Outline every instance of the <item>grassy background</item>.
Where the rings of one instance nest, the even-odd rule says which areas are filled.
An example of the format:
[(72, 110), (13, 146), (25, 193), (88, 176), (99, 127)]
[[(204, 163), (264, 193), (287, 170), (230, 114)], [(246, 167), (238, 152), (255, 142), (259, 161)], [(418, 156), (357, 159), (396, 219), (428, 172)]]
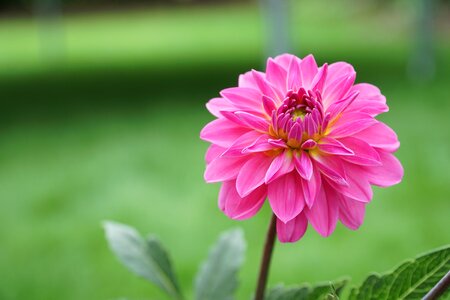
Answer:
[[(238, 74), (261, 65), (262, 23), (257, 7), (249, 5), (166, 9), (162, 8), (116, 13), (70, 15), (63, 19), (62, 49), (60, 58), (45, 58), (41, 42), (48, 40), (41, 23), (25, 18), (0, 19), (0, 224), (0, 299), (114, 299), (124, 296), (134, 299), (164, 299), (163, 295), (154, 287), (128, 273), (111, 254), (104, 239), (101, 222), (108, 219), (131, 224), (143, 233), (156, 232), (170, 251), (185, 294), (191, 295), (191, 284), (197, 268), (220, 231), (239, 225), (245, 229), (248, 246), (246, 262), (240, 276), (239, 299), (247, 299), (254, 287), (263, 239), (270, 214), (267, 204), (255, 218), (244, 222), (229, 221), (216, 207), (218, 186), (203, 183), (203, 155), (208, 145), (198, 139), (200, 129), (212, 118), (204, 108), (204, 103), (221, 89), (235, 84)], [(305, 2), (294, 4), (292, 31), (295, 52), (300, 55), (313, 52), (320, 63), (344, 60), (352, 62), (358, 72), (358, 81), (370, 81), (379, 86), (387, 97), (391, 111), (381, 118), (398, 132), (402, 145), (397, 155), (405, 167), (405, 179), (400, 185), (387, 189), (375, 189), (374, 201), (368, 207), (366, 221), (360, 230), (353, 232), (340, 225), (331, 237), (323, 239), (310, 228), (304, 239), (293, 245), (277, 244), (269, 284), (324, 281), (350, 275), (356, 284), (372, 271), (385, 272), (404, 259), (447, 243), (450, 239), (449, 202), (450, 137), (449, 126), (450, 45), (446, 29), (439, 27), (436, 33), (437, 67), (435, 80), (424, 83), (410, 82), (405, 75), (413, 37), (412, 10), (406, 3), (383, 10), (349, 1), (342, 4), (331, 4), (325, 1)]]

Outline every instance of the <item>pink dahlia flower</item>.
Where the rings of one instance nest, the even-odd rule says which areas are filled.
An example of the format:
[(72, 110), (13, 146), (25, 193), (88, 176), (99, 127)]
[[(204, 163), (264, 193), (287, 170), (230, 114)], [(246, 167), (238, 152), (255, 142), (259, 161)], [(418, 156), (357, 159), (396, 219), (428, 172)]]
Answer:
[(206, 154), (207, 165), (204, 177), (207, 182), (222, 182), (219, 197), (219, 207), (228, 217), (239, 220), (251, 217), (258, 212), (267, 198), (277, 219), (277, 234), (281, 242), (295, 242), (303, 236), (309, 223), (321, 236), (329, 236), (334, 230), (338, 219), (349, 229), (356, 230), (363, 222), (366, 204), (371, 201), (373, 194), (371, 185), (386, 187), (399, 183), (403, 175), (403, 168), (393, 154), (400, 146), (395, 131), (374, 118), (379, 114), (388, 111), (385, 98), (377, 87), (366, 83), (354, 84), (356, 74), (351, 64), (340, 62), (318, 67), (313, 56), (309, 55), (302, 59), (290, 54), (284, 54), (267, 60), (266, 72), (252, 71), (240, 75), (238, 87), (227, 88), (220, 92), (221, 97), (211, 99), (205, 106), (217, 118), (205, 126), (201, 132), (201, 139), (212, 143)]

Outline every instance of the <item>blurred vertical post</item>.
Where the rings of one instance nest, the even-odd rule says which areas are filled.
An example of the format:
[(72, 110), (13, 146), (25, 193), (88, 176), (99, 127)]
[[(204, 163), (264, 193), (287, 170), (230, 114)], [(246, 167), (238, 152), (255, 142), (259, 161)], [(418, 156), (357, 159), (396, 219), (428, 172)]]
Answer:
[(34, 10), (38, 25), (39, 45), (42, 60), (46, 63), (51, 64), (57, 63), (63, 59), (65, 54), (64, 48), (65, 48), (63, 27), (61, 13), (61, 0), (34, 0)]
[[(260, 0), (264, 26), (265, 48), (264, 66), (267, 57), (272, 57), (285, 52), (290, 52), (291, 48), (290, 34), (289, 29), (290, 25), (289, 18), (289, 8), (290, 0)], [(254, 298), (259, 300), (264, 298), (270, 267), (271, 259), (276, 237), (276, 218), (273, 214), (267, 234), (263, 254), (261, 260), (261, 264)]]
[(435, 0), (416, 0), (417, 6), (416, 12), (417, 16), (416, 18), (415, 43), (409, 66), (410, 77), (415, 80), (424, 81), (432, 79), (435, 72), (435, 62), (433, 26), (434, 12), (435, 12), (434, 8)]
[(272, 56), (291, 51), (290, 29), (289, 14), (290, 0), (260, 0), (261, 8), (263, 16), (265, 39), (265, 57)]

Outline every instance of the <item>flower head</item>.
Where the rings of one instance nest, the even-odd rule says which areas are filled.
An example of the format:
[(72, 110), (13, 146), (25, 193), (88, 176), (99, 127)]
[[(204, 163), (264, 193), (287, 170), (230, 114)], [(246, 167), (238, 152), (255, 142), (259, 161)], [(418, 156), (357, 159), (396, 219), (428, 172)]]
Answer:
[(354, 84), (356, 73), (350, 64), (339, 62), (318, 67), (312, 55), (301, 59), (289, 53), (268, 59), (265, 73), (252, 70), (240, 76), (238, 87), (228, 88), (221, 91), (221, 97), (211, 99), (207, 105), (208, 110), (218, 118), (205, 126), (201, 132), (201, 139), (212, 143), (206, 154), (207, 165), (204, 177), (207, 182), (222, 182), (219, 197), (219, 207), (228, 217), (239, 220), (251, 217), (257, 213), (267, 198), (277, 219), (277, 231), (280, 242), (295, 242), (303, 236), (309, 223), (321, 236), (328, 236), (333, 232), (338, 220), (351, 229), (356, 230), (363, 222), (366, 204), (372, 200), (372, 185), (387, 187), (400, 182), (403, 175), (402, 165), (392, 154), (398, 149), (399, 143), (395, 132), (383, 123), (375, 119), (378, 114), (388, 111), (385, 98), (377, 87), (366, 83)]

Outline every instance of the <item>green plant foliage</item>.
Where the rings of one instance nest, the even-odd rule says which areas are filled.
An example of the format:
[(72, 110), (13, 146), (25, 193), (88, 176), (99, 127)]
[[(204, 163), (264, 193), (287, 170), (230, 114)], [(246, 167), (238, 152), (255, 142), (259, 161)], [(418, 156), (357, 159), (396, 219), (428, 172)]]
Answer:
[(242, 230), (236, 229), (221, 234), (218, 241), (212, 248), (207, 259), (202, 265), (195, 279), (195, 300), (227, 300), (234, 299), (234, 293), (238, 285), (237, 273), (244, 260), (244, 255), (246, 248), (246, 244)]
[(347, 280), (342, 280), (331, 283), (324, 284), (320, 284), (313, 286), (305, 285), (286, 287), (282, 285), (278, 285), (268, 291), (265, 297), (265, 300), (326, 300), (331, 300), (338, 299), (341, 292), (347, 283)]
[[(414, 260), (408, 261), (401, 265), (392, 272), (380, 276), (376, 274), (370, 275), (363, 283), (360, 287), (352, 289), (349, 300), (366, 300), (375, 299), (379, 300), (402, 299), (420, 299), (428, 293), (450, 269), (450, 245), (446, 247), (426, 254), (419, 257)], [(447, 295), (450, 293), (447, 291)]]
[(136, 230), (129, 226), (114, 222), (109, 221), (104, 223), (104, 227), (106, 232), (106, 237), (109, 243), (111, 249), (121, 262), (132, 272), (148, 280), (159, 287), (174, 299), (182, 299), (182, 295), (171, 265), (167, 252), (155, 236), (150, 236), (146, 239), (142, 238)]

